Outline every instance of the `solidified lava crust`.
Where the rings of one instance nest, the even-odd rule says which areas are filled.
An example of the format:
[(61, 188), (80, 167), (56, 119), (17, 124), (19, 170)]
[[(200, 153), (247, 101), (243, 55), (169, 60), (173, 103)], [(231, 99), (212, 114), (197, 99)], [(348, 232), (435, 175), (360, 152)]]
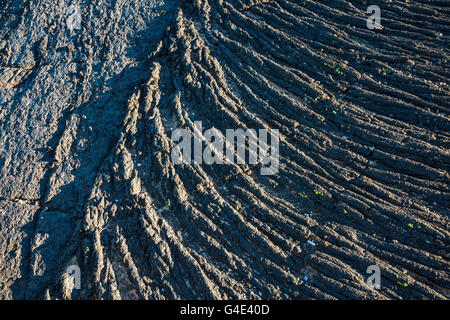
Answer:
[[(382, 29), (371, 30), (366, 27), (368, 1), (224, 0), (96, 0), (80, 2), (81, 28), (69, 30), (66, 24), (68, 1), (2, 0), (0, 10), (0, 299), (446, 299), (450, 298), (449, 219), (450, 116), (449, 109), (450, 7), (448, 1), (369, 1), (381, 8)], [(202, 121), (204, 128), (278, 129), (280, 134), (279, 171), (275, 175), (260, 175), (260, 165), (232, 164), (225, 165), (175, 164), (171, 158), (174, 128), (194, 129), (194, 121)], [(381, 271), (381, 289), (367, 287), (368, 266), (377, 265)], [(80, 266), (81, 288), (76, 290), (66, 269), (72, 265)]]

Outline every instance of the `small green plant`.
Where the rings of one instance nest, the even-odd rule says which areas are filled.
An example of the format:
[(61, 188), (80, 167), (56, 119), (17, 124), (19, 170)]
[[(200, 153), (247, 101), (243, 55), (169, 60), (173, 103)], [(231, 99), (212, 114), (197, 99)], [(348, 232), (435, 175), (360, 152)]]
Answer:
[(387, 69), (389, 68), (383, 67), (378, 69), (378, 74), (386, 75), (389, 74), (390, 74), (394, 71)]
[(305, 102), (309, 104), (311, 103), (311, 99), (307, 96), (305, 96)]
[(324, 62), (324, 65), (332, 69), (335, 73), (339, 75), (343, 75), (343, 71), (336, 65), (328, 63), (329, 62)]
[(84, 263), (86, 264), (88, 260), (89, 256), (90, 249), (89, 246), (86, 246), (84, 249)]
[(298, 193), (300, 197), (304, 198), (308, 198), (307, 194), (304, 192), (300, 192)]

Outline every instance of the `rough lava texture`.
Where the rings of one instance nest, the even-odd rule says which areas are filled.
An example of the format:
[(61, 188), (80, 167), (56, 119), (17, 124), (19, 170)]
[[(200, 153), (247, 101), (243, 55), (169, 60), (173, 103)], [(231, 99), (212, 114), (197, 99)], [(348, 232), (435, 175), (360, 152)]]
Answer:
[[(86, 1), (48, 0), (0, 0), (0, 299), (426, 299), (449, 299), (450, 282), (449, 178), (450, 156), (449, 80), (450, 55), (450, 6), (448, 1), (369, 1), (381, 7), (383, 30), (369, 30), (366, 26), (368, 1), (232, 0), (97, 0)], [(280, 130), (280, 169), (277, 175), (261, 176), (260, 165), (175, 165), (171, 160), (171, 134), (174, 128), (193, 130), (194, 121), (202, 121), (205, 128), (271, 128)], [(370, 289), (366, 284), (366, 268), (375, 263), (381, 268), (381, 290)], [(80, 4), (82, 29), (70, 31), (66, 24), (69, 5)], [(81, 290), (75, 289), (66, 267), (76, 264), (81, 268)]]

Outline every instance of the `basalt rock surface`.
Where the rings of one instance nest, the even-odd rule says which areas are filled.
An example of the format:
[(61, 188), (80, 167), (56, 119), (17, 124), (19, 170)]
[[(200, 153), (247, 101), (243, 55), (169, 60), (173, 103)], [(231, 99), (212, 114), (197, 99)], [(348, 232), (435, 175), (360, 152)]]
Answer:
[[(448, 299), (450, 285), (449, 174), (450, 162), (449, 73), (450, 60), (450, 7), (448, 1), (370, 1), (381, 8), (382, 30), (367, 29), (367, 1), (233, 0), (96, 0), (75, 2), (56, 0), (0, 0), (0, 299), (437, 299)], [(278, 129), (280, 133), (280, 167), (277, 175), (260, 175), (260, 165), (236, 165), (174, 164), (170, 155), (174, 144), (170, 135), (176, 127), (193, 131), (194, 121), (202, 121), (204, 128)], [(68, 30), (66, 13), (70, 4), (80, 4), (81, 28)], [(370, 289), (366, 284), (370, 264), (381, 268), (381, 290)], [(66, 270), (72, 264), (80, 267), (81, 289), (75, 289)]]

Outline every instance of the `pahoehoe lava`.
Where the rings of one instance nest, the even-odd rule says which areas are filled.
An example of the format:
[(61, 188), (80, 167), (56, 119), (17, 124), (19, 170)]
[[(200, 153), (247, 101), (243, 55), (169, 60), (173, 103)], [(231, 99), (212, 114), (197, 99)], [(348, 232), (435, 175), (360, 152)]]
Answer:
[[(366, 26), (368, 1), (220, 0), (94, 0), (81, 2), (82, 28), (70, 31), (66, 25), (67, 1), (1, 0), (0, 13), (0, 299), (448, 299), (450, 286), (449, 235), (449, 211), (450, 124), (449, 111), (450, 5), (448, 1), (369, 1), (382, 9), (382, 30), (369, 30)], [(205, 128), (272, 128), (280, 131), (280, 167), (277, 175), (260, 176), (260, 165), (227, 165), (173, 164), (171, 132), (177, 127), (193, 131), (195, 121), (202, 121)], [(377, 264), (381, 270), (381, 290), (370, 289), (366, 284), (368, 266)], [(66, 270), (73, 263), (81, 267), (81, 290), (74, 289)]]

